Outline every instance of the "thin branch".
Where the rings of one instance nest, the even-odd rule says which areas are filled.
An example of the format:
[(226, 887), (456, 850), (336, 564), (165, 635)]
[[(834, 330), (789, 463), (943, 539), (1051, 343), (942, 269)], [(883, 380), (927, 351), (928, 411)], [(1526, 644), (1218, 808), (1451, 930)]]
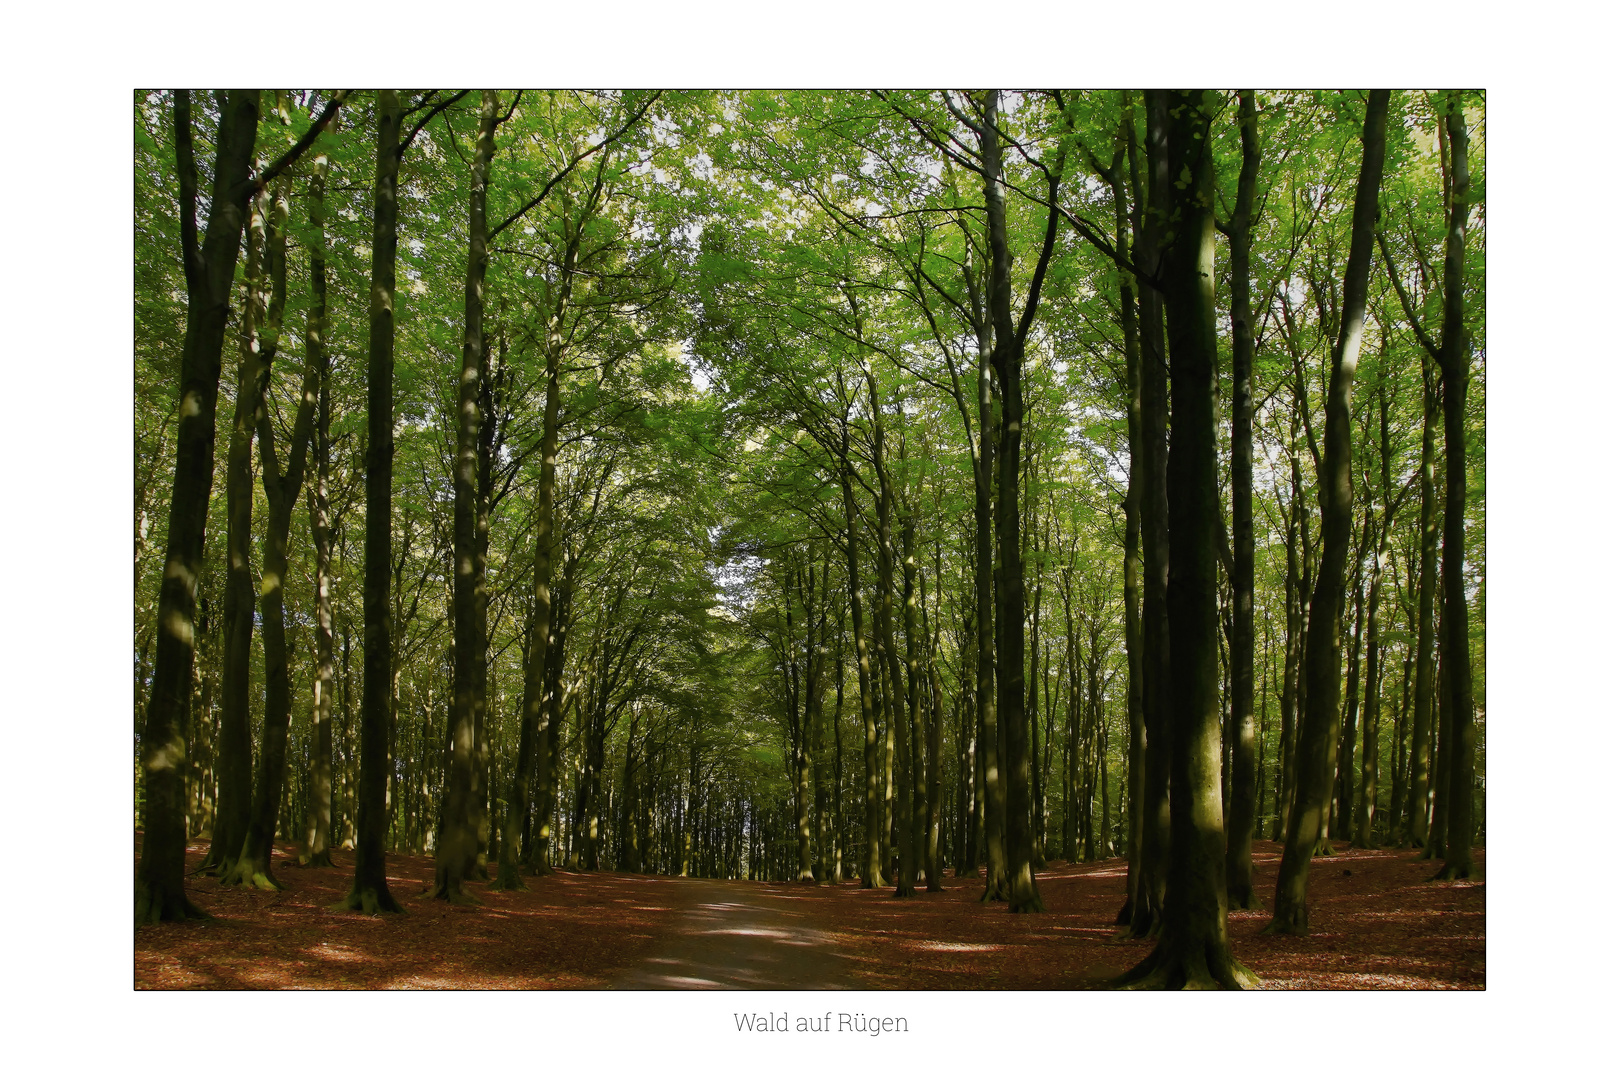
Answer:
[(640, 120), (661, 95), (662, 91), (655, 91), (651, 97), (639, 107), (619, 129), (576, 155), (546, 184), (536, 196), (489, 231), (488, 237), (490, 241), (544, 200), (555, 185), (568, 176), (583, 160), (604, 147), (616, 141)]

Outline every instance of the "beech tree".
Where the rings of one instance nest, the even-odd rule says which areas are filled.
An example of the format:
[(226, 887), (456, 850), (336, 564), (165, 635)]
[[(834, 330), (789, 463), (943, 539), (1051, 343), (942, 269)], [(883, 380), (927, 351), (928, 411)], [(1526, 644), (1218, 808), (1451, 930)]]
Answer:
[[(348, 910), (400, 912), (389, 852), (432, 856), (427, 896), (459, 902), (563, 868), (883, 887), (901, 904), (957, 887), (1018, 914), (1041, 911), (1051, 870), (1121, 856), (1120, 936), (1157, 939), (1129, 985), (1250, 985), (1226, 935), (1226, 909), (1258, 907), (1255, 862), (1282, 851), (1271, 930), (1304, 934), (1309, 863), (1338, 845), (1415, 848), (1441, 878), (1470, 876), (1484, 825), (1484, 109), (1478, 92), (1050, 91), (758, 92), (417, 90), (136, 95), (135, 753), (141, 845), (136, 922), (189, 917), (187, 840), (210, 844), (202, 868), (262, 889), (297, 881), (277, 845), (293, 845), (301, 867), (353, 870)], [(232, 424), (215, 431), (226, 333), (237, 343)], [(213, 185), (204, 233), (196, 220), (203, 176)]]

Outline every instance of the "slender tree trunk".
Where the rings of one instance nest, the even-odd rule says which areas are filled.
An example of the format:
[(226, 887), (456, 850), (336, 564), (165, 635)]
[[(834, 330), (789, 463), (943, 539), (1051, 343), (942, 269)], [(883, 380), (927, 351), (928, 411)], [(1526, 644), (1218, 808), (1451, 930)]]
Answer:
[[(1164, 296), (1151, 286), (1141, 291), (1141, 403), (1143, 447), (1142, 530), (1144, 573), (1142, 634), (1143, 646), (1143, 707), (1146, 736), (1144, 770), (1142, 856), (1130, 934), (1136, 938), (1156, 933), (1162, 913), (1170, 843), (1168, 726), (1168, 631), (1165, 601), (1168, 587), (1168, 508), (1166, 492), (1166, 436), (1168, 416), (1165, 387), (1167, 369), (1164, 330)], [(1157, 273), (1164, 265), (1163, 237), (1170, 210), (1170, 167), (1168, 153), (1168, 104), (1163, 91), (1146, 94), (1146, 133), (1147, 201), (1135, 249), (1137, 263)]]
[(251, 659), (256, 597), (251, 560), (253, 492), (253, 442), (264, 405), (265, 384), (269, 375), (262, 339), (268, 304), (265, 265), (270, 234), (267, 193), (263, 193), (250, 204), (245, 272), (246, 297), (238, 329), (239, 355), (234, 413), (225, 473), (227, 536), (223, 624), (220, 762), (220, 808), (211, 848), (203, 864), (225, 878), (231, 876), (250, 827), (253, 811), (253, 752), (250, 707)]
[[(1143, 814), (1146, 791), (1147, 732), (1144, 715), (1144, 645), (1141, 612), (1140, 557), (1139, 550), (1142, 527), (1142, 502), (1146, 471), (1143, 413), (1142, 365), (1135, 278), (1131, 273), (1119, 274), (1121, 325), (1124, 353), (1129, 469), (1124, 507), (1125, 525), (1123, 564), (1124, 633), (1127, 658), (1127, 718), (1128, 732), (1126, 789), (1128, 812), (1126, 898), (1114, 922), (1125, 927), (1132, 926), (1143, 873)], [(1139, 230), (1128, 200), (1127, 182), (1120, 172), (1123, 151), (1129, 151), (1134, 176), (1134, 125), (1127, 107), (1109, 180), (1114, 202), (1116, 251), (1133, 251), (1131, 239)]]
[(1351, 634), (1344, 688), (1346, 699), (1336, 741), (1336, 779), (1334, 836), (1347, 841), (1352, 838), (1353, 803), (1355, 786), (1354, 766), (1360, 692), (1360, 674), (1366, 615), (1366, 590), (1363, 575), (1365, 553), (1372, 543), (1373, 517), (1370, 505), (1364, 511), (1361, 538), (1354, 551), (1353, 567), (1350, 591), (1354, 612), (1350, 620)]
[(980, 902), (1004, 901), (1008, 898), (1005, 818), (1006, 814), (1005, 788), (1000, 747), (1001, 734), (997, 709), (996, 654), (995, 565), (992, 494), (997, 437), (992, 410), (993, 353), (987, 333), (979, 334), (979, 362), (977, 378), (979, 425), (979, 454), (975, 466), (975, 538), (976, 678), (975, 697), (986, 864), (985, 888)]
[[(321, 378), (319, 357), (307, 353), (299, 405), (295, 417), (285, 474), (280, 469), (268, 414), (261, 405), (257, 418), (262, 480), (269, 511), (263, 546), (263, 584), (259, 594), (265, 656), (265, 713), (259, 771), (252, 817), (236, 866), (221, 882), (279, 889), (271, 865), (277, 817), (285, 789), (287, 745), (291, 719), (291, 682), (284, 621), (283, 592), (288, 570), (288, 539), (292, 515), (301, 489)], [(276, 356), (285, 298), (285, 222), (288, 214), (283, 181), (276, 186), (267, 249), (272, 292), (260, 345), (267, 373)]]
[[(928, 838), (930, 828), (928, 754), (930, 712), (928, 678), (924, 663), (927, 648), (924, 630), (918, 626), (918, 571), (915, 558), (915, 525), (911, 510), (901, 503), (901, 559), (903, 578), (903, 625), (906, 653), (907, 719), (911, 754), (909, 758), (911, 844), (915, 869), (913, 879), (914, 888), (918, 874), (926, 876), (929, 863)], [(901, 449), (904, 463), (904, 442), (902, 438)]]
[(367, 377), (368, 394), (364, 606), (365, 631), (360, 740), (361, 773), (358, 812), (355, 873), (350, 893), (340, 906), (373, 914), (404, 911), (392, 896), (387, 883), (384, 843), (389, 824), (387, 803), (388, 779), (393, 770), (389, 745), (393, 669), (392, 618), (390, 599), (393, 435), (394, 311), (397, 241), (397, 180), (400, 158), (401, 109), (396, 90), (379, 90)]
[(1438, 876), (1444, 881), (1470, 877), (1473, 871), (1475, 719), (1468, 626), (1469, 618), (1463, 571), (1467, 484), (1466, 405), (1471, 347), (1465, 317), (1462, 275), (1471, 186), (1468, 156), (1468, 135), (1458, 92), (1449, 94), (1445, 119), (1451, 159), (1448, 226), (1444, 270), (1444, 318), (1439, 360), (1445, 439), (1446, 480), (1444, 521), (1441, 552), (1441, 583), (1445, 599), (1444, 667), (1447, 677), (1442, 689), (1450, 705), (1452, 734), (1445, 862)]
[(1232, 360), (1231, 451), (1232, 517), (1232, 612), (1230, 725), (1232, 734), (1230, 789), (1233, 797), (1225, 820), (1227, 901), (1231, 909), (1246, 910), (1258, 906), (1253, 887), (1251, 840), (1255, 830), (1257, 793), (1254, 724), (1254, 534), (1252, 492), (1252, 367), (1254, 347), (1253, 309), (1250, 294), (1250, 265), (1255, 187), (1260, 161), (1254, 91), (1239, 93), (1239, 121), (1243, 154), (1235, 206), (1230, 224)]
[(1380, 466), (1382, 505), (1373, 554), (1374, 561), (1366, 598), (1365, 685), (1362, 704), (1361, 733), (1360, 790), (1357, 805), (1355, 846), (1365, 848), (1373, 847), (1373, 831), (1377, 794), (1377, 747), (1381, 700), (1382, 658), (1378, 616), (1391, 511), (1389, 403), (1387, 393), (1387, 348), (1380, 360), (1377, 387), (1380, 421)]
[[(878, 537), (877, 563), (879, 579), (876, 605), (876, 632), (884, 661), (888, 687), (884, 700), (889, 736), (891, 787), (895, 799), (898, 861), (895, 896), (914, 896), (918, 853), (914, 843), (914, 812), (911, 713), (909, 697), (901, 680), (901, 665), (893, 623), (894, 576), (893, 571), (896, 555), (891, 529), (895, 495), (884, 452), (884, 428), (881, 405), (871, 364), (862, 359), (873, 422), (874, 463), (879, 483), (877, 511)], [(857, 337), (861, 332), (857, 321)]]
[(471, 171), (468, 242), (464, 287), (464, 329), (457, 393), (452, 582), (453, 684), (445, 773), (444, 809), (431, 897), (452, 902), (472, 902), (463, 887), (478, 850), (475, 803), (482, 797), (476, 760), (478, 693), (484, 681), (475, 672), (486, 663), (486, 651), (478, 627), (477, 527), (479, 514), (478, 443), (484, 420), (480, 393), (484, 360), (484, 291), (488, 265), (486, 205), (488, 180), (499, 104), (494, 90), (483, 91)]
[(326, 306), (325, 219), (324, 193), (328, 160), (323, 153), (314, 159), (309, 192), (311, 297), (305, 336), (306, 363), (316, 372), (317, 392), (313, 449), (315, 472), (308, 494), (310, 528), (315, 556), (315, 618), (316, 669), (313, 684), (314, 749), (311, 776), (312, 800), (306, 826), (302, 864), (309, 867), (332, 866), (333, 758), (332, 707), (334, 675), (331, 514), (328, 494), (331, 462), (330, 431), (330, 360), (326, 347), (327, 310)]
[(878, 736), (874, 711), (871, 664), (865, 632), (860, 591), (858, 530), (858, 511), (855, 503), (847, 424), (847, 420), (841, 427), (842, 446), (840, 477), (845, 517), (845, 544), (852, 633), (855, 642), (864, 742), (865, 783), (864, 852), (861, 869), (861, 888), (879, 888), (886, 884), (882, 860), (880, 773), (878, 754)]
[(259, 111), (258, 91), (233, 91), (228, 97), (219, 122), (209, 222), (200, 248), (196, 236), (196, 169), (193, 155), (190, 92), (181, 90), (174, 97), (177, 166), (180, 177), (182, 253), (187, 295), (186, 328), (181, 357), (176, 462), (158, 607), (155, 659), (141, 741), (144, 835), (135, 884), (135, 925), (204, 916), (184, 893), (186, 733), (193, 670), (197, 583), (201, 575), (209, 496), (213, 484), (216, 411), (224, 339), (246, 207)]
[(1307, 933), (1306, 887), (1310, 860), (1327, 808), (1330, 780), (1328, 755), (1339, 704), (1340, 656), (1340, 618), (1351, 523), (1350, 448), (1350, 395), (1361, 341), (1374, 228), (1383, 167), (1388, 91), (1370, 92), (1363, 132), (1363, 158), (1354, 201), (1350, 252), (1345, 269), (1343, 309), (1338, 337), (1333, 351), (1320, 486), (1322, 513), (1322, 559), (1312, 598), (1305, 647), (1306, 696), (1299, 751), (1301, 784), (1291, 811), (1270, 932)]
[(1019, 510), (1019, 476), (1024, 410), (1022, 392), (1023, 338), (1014, 328), (1011, 312), (1011, 257), (1007, 242), (1000, 140), (996, 125), (998, 92), (987, 93), (979, 138), (987, 213), (987, 239), (991, 254), (987, 304), (995, 334), (994, 365), (998, 378), (1002, 406), (999, 429), (996, 535), (998, 552), (997, 685), (998, 726), (1007, 752), (1006, 818), (1008, 908), (1015, 913), (1038, 912), (1044, 908), (1034, 876), (1031, 819), (1032, 764), (1025, 715), (1023, 562)]
[(1408, 816), (1411, 843), (1429, 857), (1429, 815), (1433, 797), (1430, 752), (1433, 737), (1434, 691), (1435, 589), (1438, 561), (1438, 522), (1435, 504), (1435, 433), (1438, 396), (1430, 386), (1428, 354), (1423, 355), (1425, 395), (1420, 482), (1417, 648), (1413, 711), (1412, 758), (1410, 769)]

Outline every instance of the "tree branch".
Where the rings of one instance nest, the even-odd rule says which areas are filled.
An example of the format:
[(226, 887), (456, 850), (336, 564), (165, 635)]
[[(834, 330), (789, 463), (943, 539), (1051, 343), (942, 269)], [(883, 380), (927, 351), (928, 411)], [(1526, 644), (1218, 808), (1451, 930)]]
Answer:
[(555, 185), (568, 176), (583, 160), (621, 137), (640, 120), (661, 95), (662, 91), (655, 91), (632, 115), (619, 129), (576, 155), (543, 187), (540, 193), (488, 232), (488, 240), (493, 241), (495, 237), (543, 201)]
[(257, 176), (249, 179), (255, 190), (261, 190), (298, 160), (325, 128), (346, 100), (350, 91), (339, 91), (297, 142)]

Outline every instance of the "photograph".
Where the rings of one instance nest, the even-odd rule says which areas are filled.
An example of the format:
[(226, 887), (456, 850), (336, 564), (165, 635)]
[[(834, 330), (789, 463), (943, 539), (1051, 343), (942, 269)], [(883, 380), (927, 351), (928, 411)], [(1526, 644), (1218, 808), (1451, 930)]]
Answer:
[[(1481, 89), (189, 89), (133, 90), (133, 738), (105, 735), (134, 805), (134, 950), (125, 990), (579, 990), (554, 1017), (623, 1000), (625, 1029), (656, 1024), (663, 990), (747, 991), (706, 1015), (709, 1035), (859, 1037), (838, 1047), (941, 1045), (946, 1029), (909, 992), (1105, 991), (1036, 997), (1040, 1024), (1131, 989), (1486, 990), (1486, 92)], [(1534, 799), (1517, 794), (1499, 819), (1523, 819)], [(1528, 718), (1505, 697), (1504, 739)], [(1288, 1023), (1324, 1012), (1310, 994)]]

